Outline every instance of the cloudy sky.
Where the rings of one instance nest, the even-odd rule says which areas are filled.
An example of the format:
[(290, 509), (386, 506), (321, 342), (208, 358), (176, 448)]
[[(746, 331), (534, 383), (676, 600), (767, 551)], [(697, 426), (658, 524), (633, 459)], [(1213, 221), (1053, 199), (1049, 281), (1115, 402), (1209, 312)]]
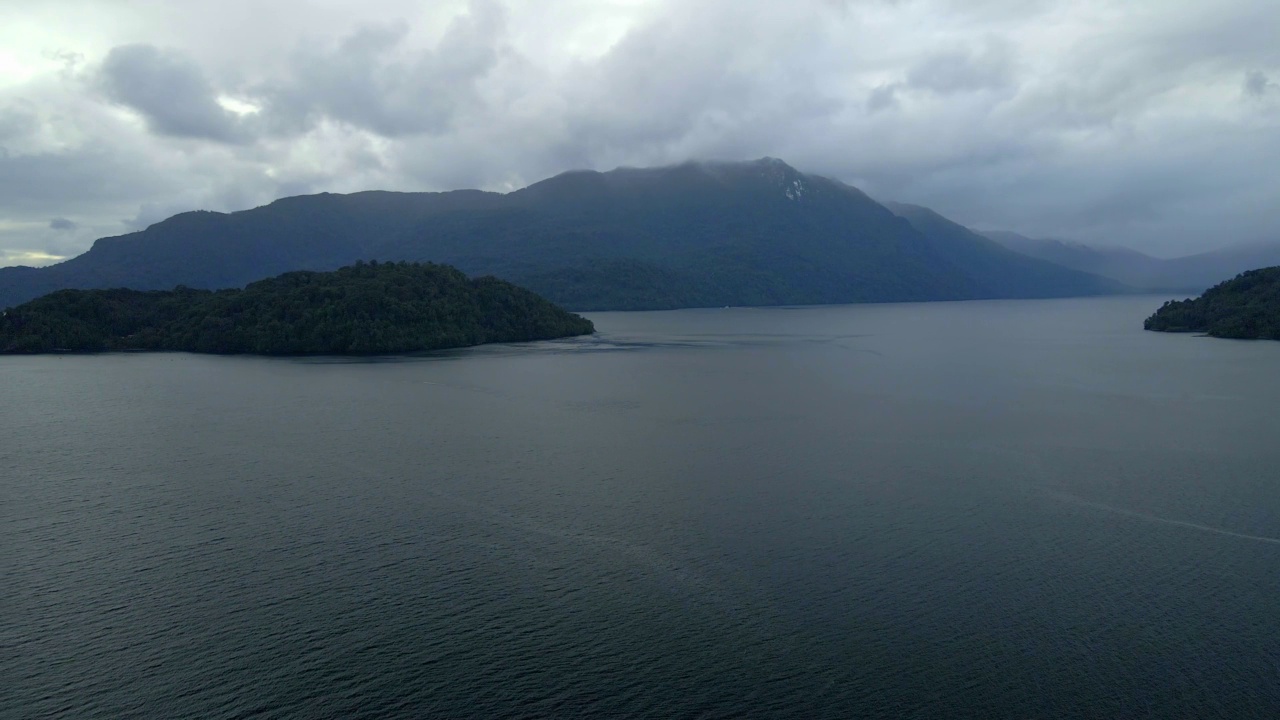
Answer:
[(688, 159), (742, 160), (768, 156), (857, 185), (876, 197), (925, 204), (969, 226), (1124, 245), (1165, 256), (1280, 237), (1280, 3), (1270, 0), (315, 0), (5, 0), (0, 5), (0, 265), (46, 263), (85, 251), (94, 238), (132, 231), (182, 210), (243, 210), (285, 195), (325, 191), (513, 189), (567, 169), (668, 164)]

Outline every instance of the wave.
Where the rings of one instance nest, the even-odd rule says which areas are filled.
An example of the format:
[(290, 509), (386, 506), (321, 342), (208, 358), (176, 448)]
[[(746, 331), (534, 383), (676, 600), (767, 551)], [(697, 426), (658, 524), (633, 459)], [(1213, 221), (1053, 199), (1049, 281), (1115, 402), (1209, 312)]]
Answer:
[(1280, 538), (1243, 533), (1187, 521), (1163, 517), (1117, 507), (1089, 500), (1063, 492), (1041, 489), (1044, 494), (1060, 501), (1149, 522), (1175, 526), (1240, 539), (1271, 544), (1280, 545)]

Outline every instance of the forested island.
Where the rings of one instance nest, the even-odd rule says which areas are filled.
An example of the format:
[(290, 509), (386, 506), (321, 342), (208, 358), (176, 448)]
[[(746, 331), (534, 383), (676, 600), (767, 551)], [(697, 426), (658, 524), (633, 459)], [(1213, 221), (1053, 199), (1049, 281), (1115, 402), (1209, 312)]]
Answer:
[(0, 318), (0, 353), (88, 352), (130, 350), (181, 351), (202, 353), (288, 355), (321, 354), (359, 355), (400, 353), (472, 346), (486, 343), (534, 341), (589, 334), (595, 331), (591, 321), (568, 312), (532, 292), (493, 277), (470, 278), (456, 268), (435, 264), (362, 262), (331, 272), (292, 272), (250, 284), (244, 288), (214, 291), (178, 287), (171, 291), (105, 290), (61, 290), (4, 311)]
[(1143, 324), (1146, 330), (1169, 332), (1196, 332), (1219, 338), (1280, 340), (1280, 267), (1270, 267), (1245, 272), (1204, 292), (1199, 298), (1167, 302)]

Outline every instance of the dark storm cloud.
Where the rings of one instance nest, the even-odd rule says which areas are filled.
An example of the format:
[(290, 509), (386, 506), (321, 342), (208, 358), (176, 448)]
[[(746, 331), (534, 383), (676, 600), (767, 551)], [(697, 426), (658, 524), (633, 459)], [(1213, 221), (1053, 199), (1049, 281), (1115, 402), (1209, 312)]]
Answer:
[(178, 51), (141, 44), (114, 47), (107, 55), (100, 68), (99, 81), (103, 90), (112, 101), (128, 107), (143, 116), (152, 130), (161, 135), (228, 142), (237, 140), (241, 135), (237, 126), (237, 119), (217, 102), (217, 95), (201, 68)]
[(78, 226), (76, 223), (68, 219), (59, 217), (51, 220), (49, 224), (50, 229), (64, 231), (75, 230)]

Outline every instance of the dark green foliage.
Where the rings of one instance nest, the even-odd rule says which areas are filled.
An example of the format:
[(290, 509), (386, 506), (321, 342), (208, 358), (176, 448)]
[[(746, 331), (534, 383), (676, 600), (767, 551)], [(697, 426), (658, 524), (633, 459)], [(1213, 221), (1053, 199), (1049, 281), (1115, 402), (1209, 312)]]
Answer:
[(86, 254), (46, 268), (0, 268), (0, 307), (64, 288), (168, 289), (180, 284), (198, 288), (239, 287), (255, 280), (293, 270), (331, 270), (363, 258), (447, 263), (471, 275), (493, 275), (534, 289), (555, 302), (574, 309), (661, 309), (696, 306), (844, 303), (1081, 295), (1115, 291), (1115, 283), (1019, 256), (969, 232), (932, 233), (913, 226), (855, 188), (824, 177), (802, 174), (779, 160), (767, 159), (745, 163), (687, 163), (665, 168), (566, 173), (505, 195), (485, 192), (323, 194), (282, 199), (263, 207), (229, 214), (202, 212), (180, 214), (132, 235), (101, 239)]
[(1144, 329), (1169, 332), (1199, 332), (1222, 338), (1280, 340), (1280, 266), (1245, 272), (1208, 290), (1198, 298), (1167, 302), (1144, 323)]
[(519, 278), (519, 283), (542, 295), (555, 298), (564, 306), (586, 311), (603, 310), (671, 309), (715, 305), (716, 293), (704, 283), (699, 283), (693, 277), (652, 264), (634, 260), (617, 260), (583, 264), (569, 268), (529, 274)]
[(494, 342), (522, 342), (593, 333), (592, 322), (563, 310), (531, 292), (491, 277), (472, 279), (452, 268), (438, 264), (362, 263), (328, 273), (294, 272), (253, 283), (242, 290), (207, 291), (180, 287), (172, 291), (98, 290), (61, 290), (7, 311), (0, 318), (0, 352), (29, 353), (60, 351), (160, 350), (237, 354), (388, 354), (468, 346)]

